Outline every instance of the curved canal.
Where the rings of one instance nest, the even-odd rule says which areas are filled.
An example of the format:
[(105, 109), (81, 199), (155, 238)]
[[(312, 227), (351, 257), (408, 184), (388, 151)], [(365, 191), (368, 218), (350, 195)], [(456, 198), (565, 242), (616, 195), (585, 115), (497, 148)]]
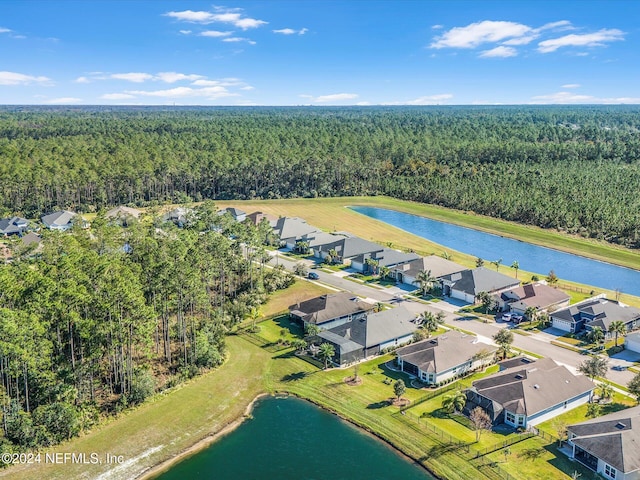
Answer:
[(275, 480), (291, 479), (312, 480), (330, 479), (335, 480), (428, 480), (433, 479), (424, 469), (406, 460), (385, 444), (337, 417), (308, 402), (293, 398), (279, 399), (271, 397), (259, 401), (253, 412), (253, 418), (244, 422), (236, 430), (201, 452), (178, 464), (158, 478), (162, 480), (203, 479), (230, 480), (246, 479)]
[(540, 246), (414, 215), (396, 211), (372, 207), (354, 206), (349, 208), (359, 213), (386, 223), (454, 250), (482, 258), (487, 262), (502, 259), (502, 268), (507, 269), (514, 261), (518, 261), (520, 269), (540, 274), (542, 279), (552, 269), (560, 279), (572, 281), (607, 289), (618, 290), (630, 294), (640, 296), (640, 271), (635, 270)]

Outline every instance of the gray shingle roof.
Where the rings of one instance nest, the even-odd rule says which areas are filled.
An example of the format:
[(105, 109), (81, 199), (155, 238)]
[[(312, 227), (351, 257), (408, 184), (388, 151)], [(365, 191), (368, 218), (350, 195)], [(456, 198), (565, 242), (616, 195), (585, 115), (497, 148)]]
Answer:
[(118, 206), (108, 211), (105, 215), (106, 218), (112, 218), (127, 217), (127, 216), (135, 218), (139, 218), (142, 213), (142, 211), (132, 208), (124, 206)]
[(498, 403), (506, 409), (515, 413), (523, 413), (530, 416), (568, 400), (586, 392), (593, 390), (594, 384), (584, 376), (575, 376), (566, 367), (558, 365), (551, 359), (543, 358), (524, 368), (519, 366), (502, 371), (480, 380), (473, 382), (473, 388), (477, 393)]
[(604, 298), (600, 298), (584, 302), (553, 312), (552, 317), (568, 321), (577, 321), (583, 316), (588, 317), (587, 324), (591, 326), (600, 326), (603, 330), (607, 331), (611, 323), (618, 320), (622, 321), (626, 324), (640, 318), (640, 309), (633, 307), (623, 305), (618, 302)]
[(411, 334), (418, 328), (416, 324), (411, 321), (415, 319), (416, 315), (402, 306), (374, 313), (367, 314), (366, 337), (366, 346), (367, 348), (387, 342), (396, 338), (400, 338)]
[(44, 224), (50, 227), (55, 226), (64, 226), (69, 224), (77, 214), (73, 212), (67, 211), (58, 211), (42, 217), (41, 219)]
[(337, 334), (330, 330), (320, 332), (317, 336), (323, 339), (340, 346), (342, 354), (354, 351), (362, 350), (364, 346), (353, 341), (347, 337)]
[(364, 312), (373, 309), (373, 305), (365, 302), (356, 297), (352, 294), (347, 292), (338, 292), (324, 295), (307, 300), (296, 305), (291, 305), (289, 308), (290, 313), (302, 318), (304, 322), (315, 324), (320, 326), (324, 323), (344, 316)]
[(387, 248), (385, 248), (381, 251), (373, 252), (369, 254), (362, 254), (353, 258), (353, 261), (360, 263), (364, 263), (366, 259), (371, 258), (378, 261), (378, 267), (389, 267), (419, 259), (419, 255), (412, 253), (407, 253)]
[(623, 473), (627, 474), (640, 469), (640, 406), (629, 408), (567, 427), (569, 432), (578, 436), (570, 441)]
[(498, 348), (478, 341), (477, 337), (454, 331), (450, 331), (445, 334), (409, 345), (398, 350), (398, 357), (418, 367), (425, 372), (442, 372), (471, 360), (477, 354), (483, 351), (495, 352)]
[(275, 223), (273, 228), (275, 233), (279, 238), (282, 241), (289, 239), (298, 239), (307, 234), (318, 231), (318, 229), (308, 224), (303, 220), (299, 218), (284, 217), (280, 217)]
[(334, 248), (342, 259), (350, 259), (359, 255), (373, 252), (382, 251), (384, 247), (378, 244), (363, 239), (358, 237), (353, 236), (338, 240), (338, 241), (322, 246), (320, 250), (324, 252), (327, 252)]
[(419, 258), (394, 269), (394, 271), (399, 271), (410, 276), (415, 277), (422, 271), (430, 271), (432, 276), (437, 278), (465, 270), (467, 268), (455, 263), (435, 255)]
[(492, 292), (504, 289), (510, 287), (515, 287), (519, 285), (518, 280), (485, 267), (481, 267), (471, 270), (465, 270), (461, 272), (444, 276), (443, 278), (453, 283), (453, 289), (475, 296), (481, 292)]

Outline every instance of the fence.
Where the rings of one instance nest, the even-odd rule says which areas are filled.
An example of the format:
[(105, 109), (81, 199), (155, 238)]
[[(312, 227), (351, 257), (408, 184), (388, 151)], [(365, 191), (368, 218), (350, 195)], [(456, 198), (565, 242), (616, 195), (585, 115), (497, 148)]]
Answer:
[(531, 432), (527, 432), (512, 438), (511, 438), (482, 449), (475, 449), (475, 454), (474, 458), (476, 459), (484, 456), (499, 450), (501, 450), (510, 446), (521, 442), (535, 436), (535, 434)]

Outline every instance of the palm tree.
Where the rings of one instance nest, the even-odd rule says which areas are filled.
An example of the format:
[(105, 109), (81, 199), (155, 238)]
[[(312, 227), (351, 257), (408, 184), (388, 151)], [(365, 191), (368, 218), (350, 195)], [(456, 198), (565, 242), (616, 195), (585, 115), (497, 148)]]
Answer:
[(389, 274), (390, 272), (390, 268), (386, 266), (383, 266), (379, 268), (379, 274), (381, 279), (382, 279), (386, 278)]
[(324, 368), (327, 369), (329, 360), (335, 355), (335, 350), (334, 346), (328, 343), (322, 343), (319, 348), (318, 356), (324, 361)]
[(339, 260), (337, 250), (333, 249), (330, 249), (328, 252), (328, 256), (330, 256), (332, 260), (331, 259), (331, 263), (338, 263)]
[(612, 386), (608, 383), (603, 383), (598, 387), (598, 392), (601, 398), (605, 400), (610, 400), (613, 395), (614, 391)]
[(511, 269), (512, 267), (515, 271), (516, 275), (516, 279), (518, 278), (519, 262), (516, 260), (514, 260), (511, 265)]
[(502, 263), (503, 259), (501, 258), (497, 260), (490, 262), (496, 267), (496, 271), (499, 271), (499, 268)]
[(437, 278), (431, 275), (431, 270), (426, 271), (422, 269), (418, 274), (414, 283), (419, 285), (420, 292), (423, 296), (427, 294), (431, 289), (433, 285)]
[(538, 311), (536, 307), (530, 306), (525, 310), (524, 315), (530, 323), (534, 322), (537, 318), (538, 314)]
[(608, 328), (609, 333), (614, 333), (615, 337), (615, 345), (617, 348), (618, 344), (618, 338), (620, 334), (624, 335), (625, 334), (627, 330), (626, 325), (623, 321), (617, 320), (618, 321), (614, 321), (610, 324), (609, 329)]
[(587, 335), (588, 340), (591, 342), (596, 344), (598, 347), (600, 343), (604, 341), (605, 337), (605, 336), (604, 332), (602, 328), (598, 326), (594, 326), (591, 330)]
[(477, 268), (484, 266), (484, 260), (482, 258), (478, 257), (477, 256), (475, 263)]
[(383, 303), (379, 302), (377, 302), (374, 307), (374, 310), (376, 313), (381, 311), (385, 308), (384, 307)]
[(448, 394), (443, 398), (442, 404), (442, 408), (448, 413), (456, 413), (461, 412), (464, 407), (466, 403), (466, 396), (464, 392), (459, 390)]
[(421, 327), (422, 328), (427, 331), (427, 338), (430, 338), (432, 332), (434, 332), (438, 329), (439, 323), (435, 315), (427, 310), (422, 314), (423, 320)]

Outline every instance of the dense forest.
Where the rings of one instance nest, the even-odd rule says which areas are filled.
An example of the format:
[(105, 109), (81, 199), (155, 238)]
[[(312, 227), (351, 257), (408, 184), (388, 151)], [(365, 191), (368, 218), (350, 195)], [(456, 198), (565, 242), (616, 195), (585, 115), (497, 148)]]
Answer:
[(427, 202), (597, 238), (640, 248), (640, 108), (628, 106), (512, 106), (508, 107), (237, 108), (81, 108), (5, 107), (0, 110), (0, 208), (33, 218), (59, 207), (90, 211), (117, 204), (152, 205), (168, 201), (386, 194), (400, 198)]
[(225, 335), (233, 326), (256, 310), (270, 292), (289, 286), (295, 279), (281, 268), (263, 269), (265, 254), (262, 244), (271, 230), (267, 222), (255, 227), (248, 222), (236, 223), (229, 215), (219, 216), (212, 202), (205, 202), (195, 211), (184, 229), (149, 218), (125, 228), (107, 222), (100, 212), (88, 231), (77, 227), (68, 232), (44, 232), (42, 245), (25, 247), (15, 238), (13, 263), (0, 266), (0, 403), (4, 436), (0, 436), (0, 453), (51, 445), (74, 436), (95, 424), (102, 416), (141, 402), (151, 394), (220, 364), (225, 358)]

